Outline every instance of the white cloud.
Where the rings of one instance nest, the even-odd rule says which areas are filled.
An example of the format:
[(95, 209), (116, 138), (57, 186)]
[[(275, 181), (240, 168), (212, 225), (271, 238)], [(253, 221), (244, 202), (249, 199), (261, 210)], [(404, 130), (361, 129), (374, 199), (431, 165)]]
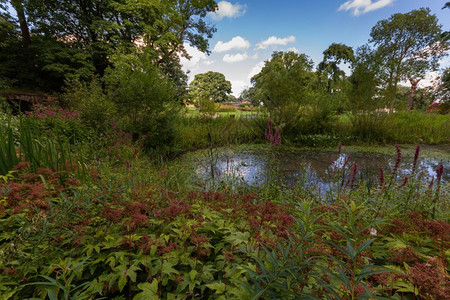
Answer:
[(214, 13), (210, 13), (211, 18), (217, 21), (219, 21), (226, 17), (229, 18), (234, 18), (239, 17), (245, 14), (246, 10), (246, 5), (242, 5), (238, 3), (234, 4), (231, 3), (227, 1), (222, 1), (218, 2), (218, 7)]
[(257, 53), (256, 53), (252, 56), (250, 57), (253, 59), (258, 59), (259, 58), (259, 54)]
[(248, 58), (248, 54), (246, 53), (240, 54), (242, 53), (240, 53), (233, 55), (227, 54), (223, 57), (223, 61), (229, 63), (234, 63), (243, 61), (247, 59)]
[(213, 63), (213, 61), (208, 59), (207, 55), (204, 53), (184, 42), (184, 46), (191, 59), (188, 60), (187, 58), (183, 57), (181, 57), (180, 61), (185, 71), (190, 70), (196, 70), (202, 62), (203, 64), (209, 65)]
[(233, 49), (246, 49), (250, 47), (250, 45), (249, 41), (245, 39), (240, 36), (237, 36), (232, 38), (229, 42), (226, 42), (218, 41), (215, 46), (213, 50), (213, 52), (224, 52), (229, 51)]
[(391, 4), (395, 1), (393, 0), (373, 0), (375, 1), (369, 0), (349, 0), (341, 5), (338, 9), (338, 11), (342, 11), (343, 10), (348, 11), (352, 11), (353, 15), (357, 16), (368, 12), (376, 10)]
[(231, 80), (232, 88), (233, 95), (236, 97), (239, 97), (241, 93), (246, 87), (247, 86), (245, 82), (240, 80)]
[(269, 47), (269, 46), (278, 45), (287, 45), (288, 43), (295, 42), (296, 38), (294, 36), (290, 36), (285, 38), (279, 38), (275, 36), (272, 36), (268, 38), (268, 39), (261, 42), (256, 45), (257, 47), (257, 49), (265, 49)]
[(291, 51), (296, 53), (300, 50), (295, 47), (291, 47), (286, 50)]
[(261, 71), (265, 64), (265, 63), (266, 62), (262, 61), (260, 62), (254, 66), (248, 75), (248, 79), (250, 80), (253, 76), (257, 74)]

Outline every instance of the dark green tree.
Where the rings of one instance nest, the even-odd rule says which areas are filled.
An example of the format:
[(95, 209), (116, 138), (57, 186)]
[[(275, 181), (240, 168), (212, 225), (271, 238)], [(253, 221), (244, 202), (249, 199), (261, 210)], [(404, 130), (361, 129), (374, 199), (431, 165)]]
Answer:
[(357, 49), (355, 59), (352, 65), (352, 73), (349, 79), (351, 86), (347, 92), (350, 104), (349, 109), (355, 112), (360, 111), (370, 111), (383, 106), (384, 102), (380, 100), (379, 91), (380, 81), (379, 76), (381, 65), (380, 59), (378, 58), (377, 53), (368, 45), (363, 45)]
[(138, 55), (130, 54), (114, 57), (112, 67), (107, 69), (104, 77), (104, 81), (107, 87), (108, 96), (115, 104), (115, 109), (117, 112), (117, 119), (121, 128), (133, 133), (137, 137), (145, 137), (145, 145), (149, 148), (161, 148), (166, 146), (170, 143), (172, 136), (172, 129), (171, 122), (179, 108), (175, 100), (175, 91), (171, 81), (158, 67), (154, 65), (152, 57), (146, 53)]
[(338, 89), (342, 88), (340, 84), (347, 79), (344, 71), (340, 69), (339, 65), (342, 63), (346, 63), (350, 64), (354, 62), (354, 53), (352, 48), (343, 44), (332, 43), (323, 53), (324, 57), (318, 68), (320, 78), (325, 78), (326, 82), (326, 89), (329, 94), (334, 89)]
[[(93, 74), (102, 76), (106, 68), (111, 65), (111, 57), (120, 54), (127, 54), (144, 51), (149, 54), (156, 66), (172, 79), (181, 97), (186, 87), (187, 76), (180, 69), (179, 54), (187, 56), (183, 43), (188, 43), (204, 52), (208, 52), (208, 40), (215, 31), (214, 27), (205, 21), (208, 13), (216, 9), (215, 0), (148, 0), (144, 1), (124, 0), (95, 0), (91, 1), (73, 0), (0, 0), (3, 6), (0, 10), (5, 14), (7, 5), (14, 7), (17, 11), (16, 30), (21, 33), (21, 39), (24, 46), (19, 53), (29, 46), (31, 53), (24, 53), (23, 57), (31, 57), (32, 61), (28, 65), (28, 73), (34, 74), (34, 78), (46, 81), (54, 90), (65, 78), (54, 78), (62, 73), (70, 79), (77, 76), (82, 78), (90, 69)], [(18, 79), (18, 85), (28, 85), (28, 83)], [(23, 64), (23, 60), (13, 62)], [(9, 77), (19, 77), (16, 73)]]

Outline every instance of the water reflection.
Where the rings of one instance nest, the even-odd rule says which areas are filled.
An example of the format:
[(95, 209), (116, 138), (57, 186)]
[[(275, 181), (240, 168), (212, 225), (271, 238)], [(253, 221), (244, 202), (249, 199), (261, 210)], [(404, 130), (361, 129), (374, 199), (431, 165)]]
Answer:
[[(379, 185), (380, 168), (383, 168), (385, 175), (391, 174), (396, 160), (396, 156), (373, 153), (343, 153), (339, 155), (332, 151), (311, 151), (287, 152), (277, 151), (276, 153), (260, 151), (253, 153), (219, 153), (213, 162), (206, 158), (197, 163), (196, 173), (201, 179), (208, 180), (211, 176), (211, 163), (213, 163), (216, 181), (225, 181), (244, 182), (251, 185), (258, 185), (274, 180), (288, 187), (293, 187), (300, 179), (305, 185), (314, 184), (324, 190), (329, 189), (332, 182), (336, 182), (337, 176), (344, 185), (352, 173), (356, 163), (357, 169), (355, 181), (365, 180), (371, 185)], [(427, 181), (436, 176), (436, 169), (440, 160), (429, 158), (420, 158), (416, 173), (421, 175), (422, 180)], [(413, 160), (412, 158), (403, 158), (397, 172), (399, 182), (403, 179), (405, 175), (411, 176)], [(443, 181), (448, 182), (450, 178), (450, 161), (443, 161), (444, 167)]]

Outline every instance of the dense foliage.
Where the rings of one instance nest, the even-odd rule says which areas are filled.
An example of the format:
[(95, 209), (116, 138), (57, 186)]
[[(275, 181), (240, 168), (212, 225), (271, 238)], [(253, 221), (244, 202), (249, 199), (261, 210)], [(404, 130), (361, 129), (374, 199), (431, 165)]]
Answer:
[(206, 100), (211, 101), (217, 103), (229, 101), (228, 100), (231, 93), (231, 83), (225, 77), (222, 73), (209, 71), (210, 72), (195, 75), (194, 80), (190, 83), (189, 88), (189, 94), (191, 101), (195, 103), (197, 106), (201, 106), (201, 102)]
[[(52, 149), (38, 142), (4, 172), (0, 180), (1, 201), (0, 212), (0, 291), (6, 299), (20, 299), (34, 297), (54, 299), (92, 299), (100, 297), (123, 299), (215, 298), (228, 299), (262, 298), (267, 299), (323, 298), (350, 299), (379, 296), (399, 299), (415, 295), (429, 299), (442, 299), (449, 293), (448, 276), (450, 225), (448, 221), (448, 184), (442, 181), (443, 165), (439, 164), (434, 178), (428, 178), (417, 168), (420, 157), (420, 146), (416, 150), (412, 165), (412, 173), (403, 178), (397, 168), (403, 158), (399, 146), (392, 170), (380, 170), (379, 183), (369, 188), (355, 178), (355, 165), (349, 159), (340, 168), (330, 167), (330, 175), (334, 176), (334, 189), (325, 197), (300, 177), (298, 186), (290, 191), (273, 182), (256, 189), (242, 184), (224, 183), (206, 191), (188, 184), (189, 173), (171, 165), (155, 166), (143, 156), (140, 144), (133, 143), (130, 135), (116, 129), (103, 141), (93, 140), (86, 146), (103, 152), (96, 164), (86, 165), (79, 157), (96, 157), (79, 139)], [(14, 117), (1, 123), (10, 127), (9, 139), (18, 140), (24, 151), (29, 130), (37, 126), (41, 130), (32, 132), (33, 138), (41, 141), (70, 138), (70, 134), (51, 123), (68, 121), (87, 138), (91, 133), (77, 121), (77, 116), (60, 111), (40, 110), (18, 122)], [(67, 160), (63, 168), (58, 160), (44, 160), (45, 154), (55, 150), (58, 158), (69, 149), (85, 151), (84, 155)], [(33, 157), (38, 153), (44, 155), (37, 162)], [(6, 131), (1, 130), (2, 141)]]

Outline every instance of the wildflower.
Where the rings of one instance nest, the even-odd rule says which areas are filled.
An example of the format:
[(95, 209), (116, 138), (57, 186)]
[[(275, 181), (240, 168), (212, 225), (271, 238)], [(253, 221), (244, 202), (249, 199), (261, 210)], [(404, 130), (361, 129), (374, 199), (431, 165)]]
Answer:
[(402, 157), (401, 149), (397, 143), (395, 146), (396, 147), (397, 155), (395, 164), (392, 174), (394, 175), (396, 174), (400, 164)]
[(265, 132), (265, 139), (269, 141), (272, 145), (280, 145), (281, 143), (281, 141), (280, 132), (278, 128), (276, 129), (274, 135), (273, 132), (273, 123), (271, 119), (269, 121), (269, 127), (268, 131)]
[(377, 234), (377, 230), (375, 228), (371, 228), (369, 232), (370, 235), (372, 235), (376, 236)]
[(405, 174), (404, 179), (401, 185), (397, 186), (400, 188), (404, 187), (407, 183), (409, 178), (407, 174), (406, 176)]

